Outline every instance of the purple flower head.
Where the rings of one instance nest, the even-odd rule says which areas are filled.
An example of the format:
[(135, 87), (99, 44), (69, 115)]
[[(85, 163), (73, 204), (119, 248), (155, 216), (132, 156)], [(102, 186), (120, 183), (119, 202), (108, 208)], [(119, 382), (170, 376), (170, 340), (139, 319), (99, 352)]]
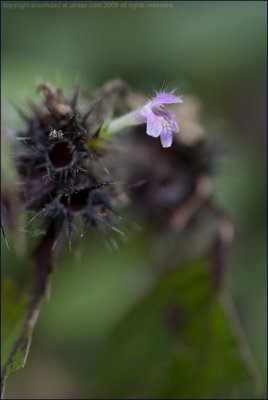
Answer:
[(183, 103), (181, 98), (170, 93), (160, 93), (137, 111), (137, 120), (141, 123), (147, 123), (147, 135), (154, 137), (160, 137), (161, 143), (163, 147), (170, 147), (172, 143), (173, 137), (173, 132), (179, 132), (179, 128), (176, 119), (175, 115), (164, 109), (164, 106), (170, 104)]

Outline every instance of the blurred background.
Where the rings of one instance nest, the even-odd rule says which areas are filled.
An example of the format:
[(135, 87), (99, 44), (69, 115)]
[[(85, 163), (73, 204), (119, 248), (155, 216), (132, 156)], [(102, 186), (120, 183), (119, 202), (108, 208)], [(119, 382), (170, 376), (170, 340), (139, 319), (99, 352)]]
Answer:
[[(179, 1), (170, 3), (154, 3), (154, 7), (148, 7), (146, 3), (126, 3), (125, 8), (116, 3), (80, 3), (48, 2), (31, 9), (31, 3), (20, 2), (20, 8), (11, 7), (9, 2), (2, 2), (2, 98), (4, 123), (13, 128), (20, 125), (9, 105), (10, 101), (24, 108), (26, 98), (37, 98), (35, 85), (41, 79), (70, 90), (79, 79), (82, 88), (88, 90), (94, 89), (110, 78), (120, 78), (127, 81), (134, 90), (139, 90), (148, 95), (166, 85), (177, 88), (177, 93), (183, 95), (190, 94), (198, 97), (202, 105), (202, 121), (209, 135), (223, 143), (227, 153), (221, 159), (215, 179), (215, 195), (219, 204), (231, 215), (235, 228), (235, 236), (229, 259), (228, 282), (244, 330), (261, 375), (266, 376), (266, 143), (266, 1), (196, 2)], [(6, 393), (6, 398), (86, 397), (90, 386), (87, 375), (88, 360), (94, 352), (94, 346), (109, 330), (146, 288), (147, 278), (145, 270), (139, 267), (143, 262), (143, 251), (125, 248), (111, 255), (92, 239), (95, 245), (83, 244), (81, 253), (70, 255), (67, 250), (61, 257), (54, 274), (50, 300), (43, 307), (35, 330), (29, 359), (24, 369), (10, 377)], [(15, 270), (22, 260), (11, 252), (4, 251), (4, 269)], [(128, 268), (124, 265), (127, 258)]]

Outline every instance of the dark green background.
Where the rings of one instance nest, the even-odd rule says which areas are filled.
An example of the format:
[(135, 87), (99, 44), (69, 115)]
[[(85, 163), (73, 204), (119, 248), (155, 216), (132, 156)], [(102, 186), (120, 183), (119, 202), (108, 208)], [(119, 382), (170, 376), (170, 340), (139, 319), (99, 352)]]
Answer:
[[(202, 119), (210, 134), (224, 143), (227, 153), (222, 159), (215, 180), (216, 197), (232, 216), (235, 228), (235, 237), (230, 257), (228, 280), (244, 329), (258, 366), (265, 377), (266, 373), (266, 185), (266, 139), (265, 134), (266, 100), (265, 96), (266, 78), (266, 1), (237, 1), (224, 2), (182, 1), (173, 3), (172, 8), (147, 8), (144, 2), (144, 8), (110, 8), (102, 2), (98, 9), (90, 5), (86, 8), (36, 8), (14, 9), (7, 8), (7, 3), (2, 3), (2, 91), (4, 124), (13, 127), (19, 125), (7, 101), (23, 105), (26, 97), (36, 98), (35, 85), (41, 79), (70, 89), (78, 78), (85, 89), (95, 88), (108, 79), (118, 77), (124, 79), (135, 89), (149, 94), (165, 85), (176, 86), (180, 95), (190, 94), (198, 96), (202, 103)], [(85, 250), (81, 259), (74, 262), (68, 252), (58, 265), (50, 301), (44, 306), (34, 337), (31, 353), (25, 369), (10, 378), (7, 396), (49, 396), (59, 389), (59, 396), (64, 396), (64, 382), (68, 381), (68, 392), (83, 396), (83, 372), (76, 368), (79, 363), (72, 362), (70, 353), (64, 349), (80, 342), (92, 341), (123, 313), (146, 284), (146, 274), (139, 275), (134, 267), (125, 270), (112, 260), (107, 269), (105, 263), (113, 258), (103, 250), (91, 248), (93, 255)], [(122, 305), (118, 293), (126, 283), (125, 296), (126, 302)], [(6, 260), (9, 270), (15, 266), (10, 253)], [(139, 263), (138, 250), (136, 256), (132, 254), (131, 264)], [(81, 358), (90, 356), (81, 344)], [(114, 299), (114, 304), (110, 304), (108, 292)], [(126, 250), (125, 260), (129, 260)]]

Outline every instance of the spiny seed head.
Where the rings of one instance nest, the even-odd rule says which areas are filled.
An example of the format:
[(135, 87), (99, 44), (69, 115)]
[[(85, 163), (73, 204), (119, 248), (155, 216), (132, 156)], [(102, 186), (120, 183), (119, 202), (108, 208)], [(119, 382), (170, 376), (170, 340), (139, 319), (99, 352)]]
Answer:
[[(69, 233), (77, 216), (82, 216), (86, 224), (96, 225), (98, 223), (104, 223), (110, 225), (109, 218), (112, 212), (113, 193), (108, 184), (104, 185), (103, 171), (97, 168), (101, 155), (99, 151), (89, 147), (88, 143), (97, 139), (94, 125), (94, 132), (92, 129), (94, 118), (90, 113), (83, 115), (79, 111), (77, 105), (77, 93), (70, 99), (64, 97), (61, 91), (46, 84), (40, 84), (38, 90), (44, 99), (41, 106), (29, 103), (34, 115), (27, 119), (27, 125), (25, 130), (18, 132), (17, 136), (18, 140), (15, 149), (15, 158), (16, 166), (22, 182), (21, 195), (25, 209), (35, 211), (37, 216), (46, 219), (58, 219), (67, 224)], [(101, 124), (105, 117), (95, 105), (95, 119)], [(91, 115), (90, 123), (87, 123), (87, 115)], [(100, 103), (101, 97), (98, 97), (95, 104)]]

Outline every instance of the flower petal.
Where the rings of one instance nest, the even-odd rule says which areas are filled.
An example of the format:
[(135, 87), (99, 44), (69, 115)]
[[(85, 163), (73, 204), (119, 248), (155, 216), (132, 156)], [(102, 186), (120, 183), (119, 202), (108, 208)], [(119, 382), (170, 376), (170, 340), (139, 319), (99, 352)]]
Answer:
[(151, 104), (153, 106), (157, 105), (170, 104), (183, 103), (183, 101), (181, 97), (173, 95), (174, 94), (168, 93), (159, 93), (157, 96), (152, 99)]
[(179, 132), (179, 128), (176, 120), (176, 116), (167, 110), (165, 109), (154, 108), (154, 113), (158, 116), (162, 116), (169, 125), (172, 132)]
[(147, 116), (147, 129), (146, 133), (150, 136), (155, 137), (159, 137), (163, 130), (162, 121), (163, 120), (162, 117), (160, 117), (156, 116), (149, 108)]
[(164, 148), (171, 147), (173, 139), (173, 136), (171, 131), (169, 130), (165, 130), (164, 132), (163, 130), (160, 136), (161, 143)]
[(180, 130), (178, 125), (176, 119), (175, 115), (171, 114), (170, 115), (168, 120), (170, 127), (171, 131), (174, 132), (179, 132), (179, 130)]
[(136, 119), (138, 123), (146, 123), (147, 121), (148, 114), (151, 110), (151, 107), (147, 104), (137, 109), (136, 114)]

